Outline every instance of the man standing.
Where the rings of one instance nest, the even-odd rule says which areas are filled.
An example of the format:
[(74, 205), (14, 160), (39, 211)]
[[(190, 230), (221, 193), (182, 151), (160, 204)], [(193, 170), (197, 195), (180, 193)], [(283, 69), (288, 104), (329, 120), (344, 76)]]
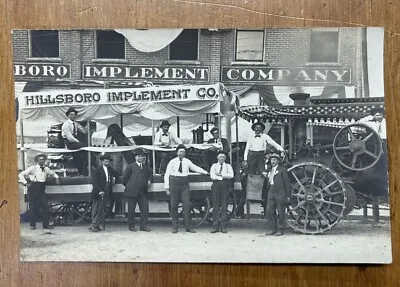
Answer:
[(284, 234), (284, 228), (286, 220), (285, 207), (288, 202), (290, 202), (291, 193), (292, 189), (291, 185), (286, 168), (282, 167), (280, 164), (281, 157), (277, 154), (272, 154), (269, 159), (271, 165), (271, 169), (267, 172), (263, 172), (263, 176), (268, 179), (267, 190), (268, 190), (267, 201), (266, 217), (272, 232), (266, 234), (271, 235), (280, 236)]
[(190, 223), (191, 219), (190, 207), (189, 178), (188, 180), (189, 170), (203, 174), (208, 175), (208, 172), (192, 163), (189, 159), (185, 158), (186, 153), (186, 149), (184, 145), (179, 145), (176, 149), (177, 157), (171, 160), (168, 164), (164, 178), (166, 194), (171, 196), (171, 213), (173, 229), (172, 233), (178, 233), (178, 207), (179, 201), (182, 201), (185, 221), (185, 227), (187, 232), (195, 233), (195, 230), (191, 229)]
[[(159, 146), (165, 148), (169, 148), (182, 144), (182, 140), (176, 136), (173, 132), (169, 131), (170, 126), (171, 126), (168, 120), (163, 120), (160, 125), (160, 129), (155, 135), (154, 141), (154, 145)], [(168, 161), (170, 157), (169, 156), (167, 152), (162, 152), (160, 153), (161, 159), (161, 175), (165, 172)]]
[(45, 162), (47, 159), (47, 154), (39, 154), (34, 157), (35, 164), (36, 162), (37, 164), (28, 168), (24, 171), (19, 174), (19, 180), (26, 186), (29, 181), (28, 194), (29, 205), (30, 225), (30, 229), (32, 230), (36, 229), (36, 216), (39, 212), (40, 207), (42, 210), (42, 224), (44, 229), (53, 229), (53, 226), (49, 226), (49, 220), (48, 203), (45, 191), (46, 179), (48, 175), (52, 176), (56, 179), (56, 183), (60, 185), (59, 177), (56, 173), (45, 166)]
[(213, 229), (210, 233), (215, 233), (219, 231), (223, 233), (227, 233), (226, 227), (227, 221), (227, 209), (229, 196), (229, 192), (232, 178), (234, 177), (233, 170), (230, 164), (225, 163), (226, 157), (226, 153), (223, 151), (218, 151), (217, 158), (218, 162), (213, 164), (211, 167), (210, 174), (211, 180), (213, 181), (212, 186), (212, 195), (213, 217), (212, 216), (213, 224)]
[(261, 122), (257, 122), (252, 125), (252, 130), (256, 133), (248, 138), (246, 146), (244, 153), (244, 166), (248, 166), (248, 174), (261, 174), (264, 169), (264, 152), (269, 151), (271, 146), (275, 149), (283, 153), (285, 149), (278, 144), (268, 135), (262, 133), (265, 129), (265, 125)]
[(118, 172), (110, 167), (111, 157), (108, 155), (101, 155), (100, 160), (102, 161), (102, 165), (96, 169), (93, 173), (92, 178), (92, 183), (93, 187), (92, 192), (92, 222), (89, 228), (90, 231), (95, 232), (102, 230), (100, 224), (104, 223), (105, 217), (105, 210), (108, 202), (112, 193), (112, 184), (117, 180), (119, 176)]
[(227, 156), (226, 161), (229, 162), (229, 157), (228, 155), (230, 151), (230, 148), (228, 142), (225, 138), (220, 138), (220, 133), (218, 128), (214, 127), (210, 130), (211, 135), (212, 134), (213, 138), (209, 140), (208, 141), (207, 143), (211, 144), (215, 144), (219, 146), (214, 146), (207, 150), (203, 153), (203, 158), (204, 166), (208, 167), (209, 169), (211, 165), (217, 161), (217, 153), (221, 150), (225, 152), (226, 158)]
[[(62, 136), (64, 140), (65, 144), (68, 149), (75, 150), (87, 146), (87, 139), (80, 136), (87, 134), (88, 130), (74, 120), (77, 118), (78, 111), (74, 108), (71, 107), (67, 110), (66, 115), (69, 119), (63, 123), (62, 128)], [(87, 159), (87, 155), (85, 151), (79, 151), (74, 153), (73, 157), (74, 159), (74, 163), (77, 169), (79, 174), (87, 175), (86, 164)]]
[(152, 170), (145, 164), (146, 158), (143, 149), (139, 148), (134, 151), (136, 162), (127, 166), (124, 172), (122, 181), (125, 188), (124, 195), (126, 196), (128, 203), (128, 225), (130, 231), (137, 231), (135, 228), (135, 212), (136, 204), (138, 203), (140, 211), (140, 230), (143, 231), (150, 232), (151, 230), (148, 226), (148, 222), (149, 206), (147, 197), (148, 195), (148, 188), (151, 184)]

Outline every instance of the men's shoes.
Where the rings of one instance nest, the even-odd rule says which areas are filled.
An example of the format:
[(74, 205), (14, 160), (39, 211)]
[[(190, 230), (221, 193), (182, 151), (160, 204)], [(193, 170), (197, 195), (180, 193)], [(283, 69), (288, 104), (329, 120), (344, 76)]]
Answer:
[(186, 231), (187, 232), (192, 233), (196, 233), (196, 231), (192, 229), (187, 228)]
[(215, 233), (219, 232), (219, 229), (218, 228), (214, 228), (210, 233)]
[(226, 228), (222, 228), (221, 231), (223, 233), (227, 233), (227, 232)]
[(140, 228), (140, 231), (150, 232), (151, 230), (147, 225), (146, 227)]
[(284, 232), (283, 231), (279, 231), (275, 234), (273, 235), (276, 236), (280, 236), (284, 235)]
[(178, 228), (173, 228), (172, 231), (172, 233), (177, 233), (178, 232)]
[(277, 232), (277, 230), (274, 230), (268, 233), (265, 234), (267, 235), (275, 235)]
[(30, 226), (30, 230), (35, 230), (37, 228), (34, 226)]
[(138, 230), (133, 227), (129, 227), (129, 231), (135, 232)]
[(89, 230), (91, 232), (99, 232), (100, 230), (98, 228), (94, 227), (90, 227)]
[(50, 225), (48, 226), (43, 227), (43, 229), (54, 229), (54, 227)]

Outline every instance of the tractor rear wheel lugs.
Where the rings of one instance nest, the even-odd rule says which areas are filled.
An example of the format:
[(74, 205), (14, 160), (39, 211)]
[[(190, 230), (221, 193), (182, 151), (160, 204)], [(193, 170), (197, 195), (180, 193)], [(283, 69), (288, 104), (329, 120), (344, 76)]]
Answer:
[(294, 165), (288, 171), (292, 186), (291, 204), (287, 212), (287, 223), (295, 231), (306, 234), (319, 234), (329, 230), (338, 223), (343, 216), (343, 213), (346, 207), (346, 202), (345, 185), (337, 174), (332, 170), (324, 165), (312, 162), (307, 162)]

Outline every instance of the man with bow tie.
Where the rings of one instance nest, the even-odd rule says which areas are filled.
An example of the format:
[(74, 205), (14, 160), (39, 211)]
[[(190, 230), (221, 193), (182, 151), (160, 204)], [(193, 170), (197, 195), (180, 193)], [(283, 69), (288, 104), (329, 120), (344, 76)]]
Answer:
[(60, 185), (59, 177), (56, 173), (46, 166), (45, 167), (45, 162), (47, 159), (47, 154), (39, 154), (34, 157), (34, 160), (37, 164), (28, 168), (24, 171), (19, 174), (19, 181), (23, 183), (26, 186), (29, 182), (28, 193), (29, 206), (30, 226), (31, 230), (36, 229), (36, 216), (40, 208), (42, 209), (42, 224), (44, 229), (52, 229), (53, 227), (49, 225), (49, 220), (48, 203), (47, 198), (45, 192), (45, 188), (47, 176), (51, 176), (56, 178), (56, 183)]
[[(154, 145), (166, 148), (176, 147), (177, 145), (182, 144), (182, 140), (176, 136), (173, 132), (169, 131), (169, 129), (171, 125), (168, 120), (163, 120), (160, 125), (160, 129), (155, 135), (154, 141)], [(168, 162), (171, 157), (167, 152), (162, 152), (160, 153), (161, 161), (161, 175), (165, 172)]]
[(271, 235), (280, 236), (284, 234), (284, 229), (286, 221), (286, 206), (290, 201), (292, 189), (287, 170), (280, 165), (281, 157), (275, 153), (270, 155), (268, 160), (271, 166), (270, 171), (264, 171), (263, 175), (267, 180), (267, 188), (268, 192), (267, 196), (267, 200), (266, 217), (271, 230), (267, 235)]
[(136, 204), (139, 204), (140, 216), (140, 230), (147, 232), (152, 231), (148, 226), (149, 205), (148, 202), (148, 188), (151, 184), (152, 174), (152, 170), (145, 164), (146, 158), (144, 151), (140, 147), (134, 151), (135, 157), (135, 163), (128, 165), (124, 172), (122, 182), (125, 187), (124, 195), (127, 199), (128, 205), (128, 225), (130, 231), (136, 232), (135, 225), (135, 214)]
[(284, 149), (272, 139), (269, 135), (262, 133), (265, 129), (265, 125), (261, 122), (256, 122), (251, 127), (254, 132), (254, 135), (250, 136), (247, 141), (246, 147), (244, 153), (244, 166), (248, 168), (248, 174), (261, 174), (264, 169), (264, 153), (267, 151), (271, 151), (271, 147), (282, 153), (284, 152)]
[(217, 161), (217, 155), (220, 150), (224, 151), (226, 155), (226, 162), (229, 162), (229, 155), (230, 149), (228, 141), (224, 138), (221, 138), (219, 129), (215, 127), (213, 127), (210, 131), (213, 137), (206, 142), (209, 144), (215, 144), (211, 148), (207, 150), (202, 153), (202, 159), (204, 166), (208, 169), (209, 169), (211, 165)]
[(112, 186), (118, 178), (119, 176), (118, 172), (112, 168), (111, 169), (110, 163), (112, 159), (109, 155), (101, 155), (100, 158), (102, 165), (93, 172), (91, 181), (93, 186), (92, 193), (92, 222), (89, 228), (90, 231), (95, 232), (101, 231), (103, 229), (99, 225), (104, 224), (106, 207), (112, 195)]
[[(87, 129), (75, 121), (78, 114), (78, 112), (75, 108), (71, 107), (66, 111), (66, 115), (69, 119), (63, 123), (61, 130), (63, 139), (67, 149), (75, 150), (87, 146), (87, 139), (82, 137), (81, 135), (85, 135), (88, 133)], [(79, 174), (87, 175), (88, 173), (85, 162), (87, 161), (87, 153), (84, 151), (78, 151), (80, 152), (75, 152), (73, 156), (74, 160), (74, 164), (78, 170)]]

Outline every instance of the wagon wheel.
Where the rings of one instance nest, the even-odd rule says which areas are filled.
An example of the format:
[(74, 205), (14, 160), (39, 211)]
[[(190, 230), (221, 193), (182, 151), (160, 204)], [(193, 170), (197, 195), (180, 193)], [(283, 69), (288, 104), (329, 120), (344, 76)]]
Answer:
[(378, 162), (382, 153), (382, 143), (378, 134), (371, 128), (363, 124), (351, 124), (339, 130), (334, 139), (333, 145), (333, 149), (335, 156), (341, 165), (348, 169), (358, 171), (370, 168)]
[[(237, 201), (235, 193), (231, 190), (229, 194), (227, 210), (227, 221), (235, 217), (236, 207), (236, 203)], [(212, 216), (213, 208), (212, 203), (211, 201), (209, 212), (209, 217), (208, 215), (207, 221), (208, 223), (212, 223)]]
[(321, 164), (311, 162), (298, 164), (288, 169), (288, 171), (292, 187), (291, 201), (287, 213), (287, 222), (290, 227), (296, 231), (306, 234), (319, 234), (329, 230), (339, 222), (343, 215), (346, 201), (345, 186), (338, 175), (331, 169)]
[(90, 202), (58, 202), (50, 204), (49, 208), (49, 212), (53, 219), (56, 225), (61, 225), (65, 226), (72, 225), (76, 224), (82, 221), (88, 213), (90, 206)]
[[(208, 218), (209, 214), (210, 205), (210, 201), (209, 197), (206, 197), (202, 198), (191, 198), (190, 203), (191, 218), (192, 226), (195, 228), (199, 226)], [(183, 206), (181, 202), (180, 202), (178, 206), (178, 226), (183, 229), (184, 225)], [(171, 205), (169, 200), (168, 202), (168, 206), (170, 214), (171, 214)]]

